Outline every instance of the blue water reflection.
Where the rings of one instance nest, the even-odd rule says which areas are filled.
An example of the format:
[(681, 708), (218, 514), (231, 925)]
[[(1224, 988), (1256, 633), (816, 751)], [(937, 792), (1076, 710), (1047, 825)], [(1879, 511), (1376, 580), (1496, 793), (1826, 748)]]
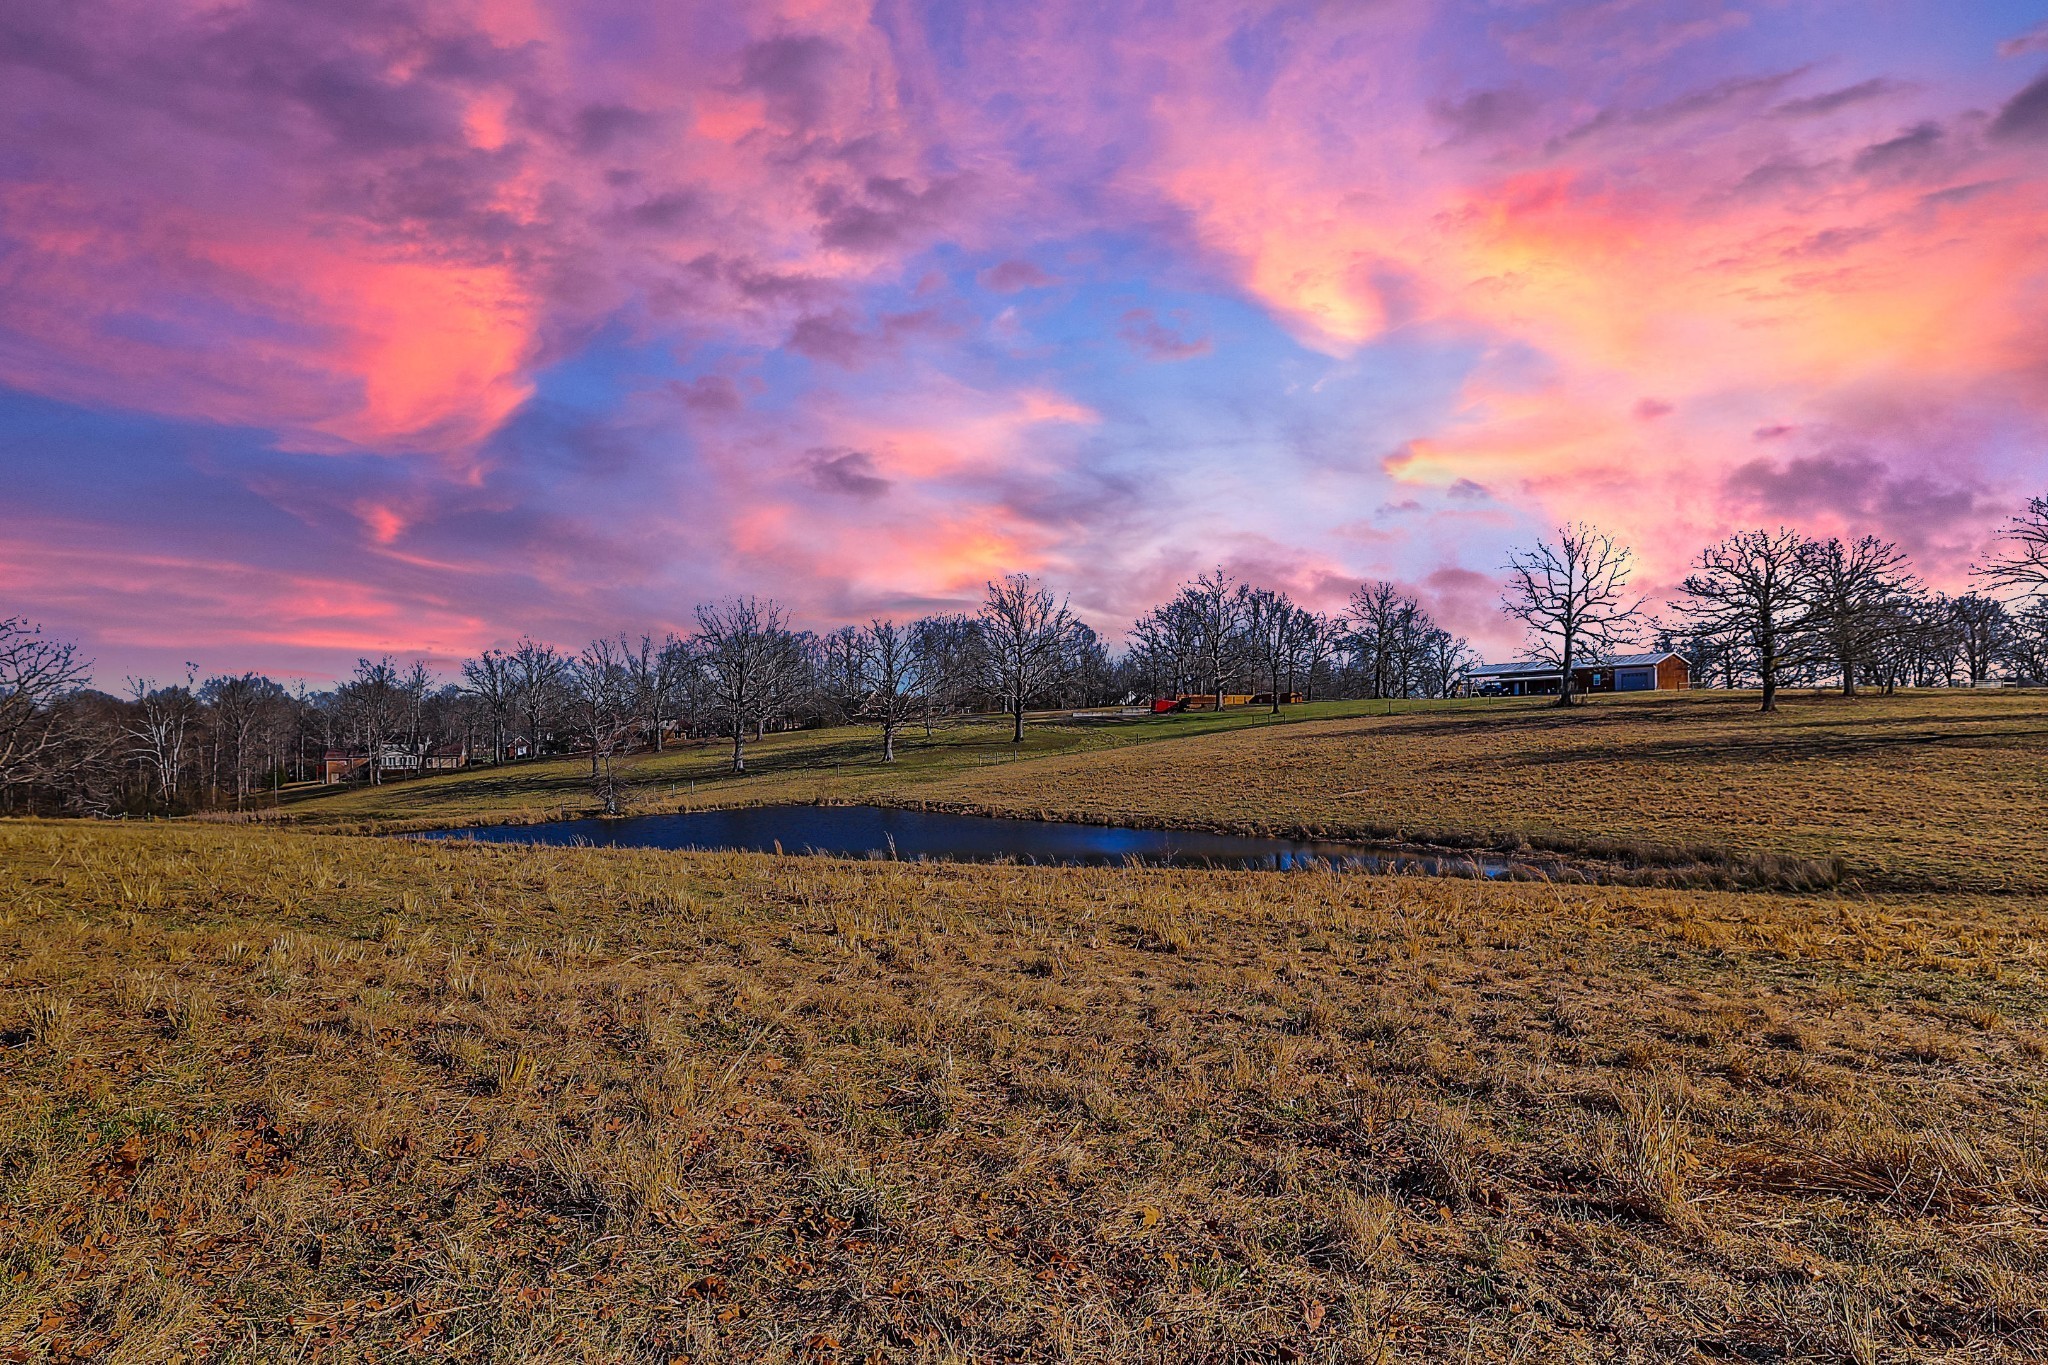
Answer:
[(611, 820), (587, 819), (536, 824), (481, 826), (433, 832), (421, 837), (539, 844), (800, 853), (848, 857), (1014, 862), (1051, 865), (1152, 865), (1284, 870), (1328, 866), (1349, 870), (1499, 877), (1516, 869), (1510, 861), (1495, 854), (1431, 854), (1364, 844), (1002, 818), (872, 806), (819, 806), (794, 804), (642, 816)]

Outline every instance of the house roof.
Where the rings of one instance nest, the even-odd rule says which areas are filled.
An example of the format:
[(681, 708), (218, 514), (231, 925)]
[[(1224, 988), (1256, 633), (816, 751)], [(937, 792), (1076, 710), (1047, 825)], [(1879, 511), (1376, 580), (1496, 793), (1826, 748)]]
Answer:
[[(1560, 670), (1556, 664), (1542, 661), (1517, 661), (1509, 663), (1479, 665), (1469, 671), (1474, 677), (1530, 674), (1545, 676), (1556, 675)], [(1680, 656), (1668, 651), (1617, 655), (1602, 659), (1590, 659), (1574, 668), (1608, 668), (1650, 666)]]

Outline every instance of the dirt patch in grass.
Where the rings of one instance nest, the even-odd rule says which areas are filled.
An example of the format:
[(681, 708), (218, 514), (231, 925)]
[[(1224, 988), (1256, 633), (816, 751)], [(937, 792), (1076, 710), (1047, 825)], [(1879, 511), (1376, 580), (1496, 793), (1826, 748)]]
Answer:
[(1799, 897), (1300, 874), (950, 866), (412, 843), (215, 828), (0, 825), (0, 1338), (33, 1359), (311, 1358), (814, 1360), (2036, 1360), (2048, 1351), (2048, 1189), (2041, 1166), (2047, 904), (2027, 897)]

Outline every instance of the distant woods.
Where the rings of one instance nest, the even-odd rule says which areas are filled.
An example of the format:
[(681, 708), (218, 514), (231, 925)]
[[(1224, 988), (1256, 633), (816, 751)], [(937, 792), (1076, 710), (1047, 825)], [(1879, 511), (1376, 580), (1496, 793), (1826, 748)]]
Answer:
[(1953, 596), (1926, 588), (1899, 547), (1876, 537), (1813, 539), (1785, 527), (1737, 533), (1700, 551), (1660, 634), (1664, 645), (1689, 657), (1695, 686), (1756, 687), (1765, 711), (1773, 710), (1781, 686), (1829, 682), (1848, 696), (1865, 687), (1984, 685), (1998, 678), (2037, 684), (2048, 680), (2048, 500), (2035, 499), (2003, 529), (1994, 556), (1972, 572), (1986, 589)]
[[(374, 784), (448, 768), (576, 754), (605, 809), (621, 808), (624, 756), (684, 744), (722, 744), (733, 772), (748, 770), (749, 746), (775, 731), (826, 725), (868, 726), (879, 761), (895, 761), (903, 736), (964, 713), (1002, 713), (1018, 742), (1033, 708), (1249, 703), (1277, 712), (1295, 700), (1452, 696), (1478, 659), (1416, 596), (1385, 580), (1356, 585), (1340, 612), (1319, 612), (1218, 569), (1198, 575), (1135, 619), (1122, 649), (1113, 651), (1047, 584), (1022, 573), (989, 583), (976, 609), (902, 621), (879, 617), (824, 633), (795, 629), (781, 603), (749, 596), (697, 605), (688, 631), (609, 635), (570, 648), (528, 637), (464, 661), (450, 678), (420, 662), (367, 657), (330, 689), (291, 688), (257, 674), (128, 679), (118, 692), (92, 688), (79, 650), (20, 617), (0, 618), (0, 811), (155, 814), (265, 805), (286, 786), (328, 778)], [(1596, 527), (1574, 525), (1509, 554), (1501, 609), (1526, 627), (1534, 655), (1565, 671), (1624, 647), (1668, 649), (1687, 658), (1695, 686), (1759, 689), (1768, 710), (1784, 686), (1875, 688), (2048, 682), (2048, 499), (2035, 499), (2005, 529), (1994, 555), (1974, 571), (1984, 590), (1950, 596), (1927, 589), (1895, 546), (1875, 538), (1817, 540), (1788, 529), (1744, 531), (1703, 549), (1661, 613), (1632, 591), (1632, 550)]]
[(1293, 697), (1443, 697), (1473, 656), (1413, 598), (1387, 582), (1360, 586), (1349, 615), (1308, 612), (1279, 590), (1238, 583), (1219, 569), (1195, 579), (1142, 618), (1125, 650), (1113, 652), (1046, 583), (1023, 573), (988, 583), (976, 610), (900, 621), (880, 617), (820, 634), (793, 627), (782, 604), (750, 595), (696, 606), (689, 631), (599, 637), (574, 650), (528, 637), (462, 661), (454, 678), (438, 678), (424, 662), (369, 657), (329, 690), (291, 689), (258, 675), (130, 681), (120, 696), (84, 687), (86, 668), (73, 646), (49, 639), (23, 620), (5, 622), (13, 684), (0, 711), (5, 809), (138, 814), (259, 806), (287, 786), (328, 778), (375, 784), (439, 769), (575, 754), (588, 763), (591, 788), (608, 811), (621, 808), (623, 755), (722, 742), (731, 772), (748, 771), (751, 745), (773, 732), (824, 725), (870, 726), (879, 761), (895, 762), (902, 736), (964, 713), (1001, 713), (1021, 743), (1027, 711), (1048, 707), (1150, 704), (1154, 697), (1254, 695), (1275, 711)]
[(1525, 625), (1536, 657), (1564, 670), (1559, 705), (1571, 705), (1572, 664), (1597, 659), (1628, 639), (1685, 656), (1694, 687), (1756, 688), (1764, 711), (1774, 710), (1781, 687), (1827, 684), (1852, 697), (1864, 686), (1887, 691), (1903, 686), (1981, 686), (1999, 677), (2015, 682), (2048, 683), (2048, 499), (2035, 499), (2003, 528), (1993, 557), (1972, 571), (1986, 589), (1953, 596), (1927, 589), (1897, 545), (1875, 537), (1816, 539), (1785, 527), (1738, 532), (1699, 551), (1662, 617), (1646, 618), (1647, 598), (1630, 593), (1634, 553), (1605, 532), (1583, 524), (1560, 528), (1554, 539), (1510, 552), (1502, 610)]

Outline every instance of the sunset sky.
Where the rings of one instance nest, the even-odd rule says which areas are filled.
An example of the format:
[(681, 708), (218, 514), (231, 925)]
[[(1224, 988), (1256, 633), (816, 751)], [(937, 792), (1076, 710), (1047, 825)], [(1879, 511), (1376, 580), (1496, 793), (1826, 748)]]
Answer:
[(688, 3), (681, 0), (84, 0), (0, 7), (0, 602), (84, 643), (99, 679), (249, 669), (322, 681), (369, 653), (452, 660), (527, 632), (559, 642), (686, 626), (692, 603), (743, 590), (778, 596), (805, 626), (966, 606), (994, 574), (1041, 573), (1105, 634), (1212, 564), (1331, 608), (1363, 577), (1395, 578), (1491, 654), (1517, 641), (1495, 612), (1504, 552), (1566, 518), (1597, 521), (1637, 547), (1646, 587), (1668, 586), (1707, 539), (1759, 523), (1895, 537), (1934, 583), (1956, 587), (1998, 522), (2048, 486), (2048, 0), (1353, 0), (1349, 3)]

